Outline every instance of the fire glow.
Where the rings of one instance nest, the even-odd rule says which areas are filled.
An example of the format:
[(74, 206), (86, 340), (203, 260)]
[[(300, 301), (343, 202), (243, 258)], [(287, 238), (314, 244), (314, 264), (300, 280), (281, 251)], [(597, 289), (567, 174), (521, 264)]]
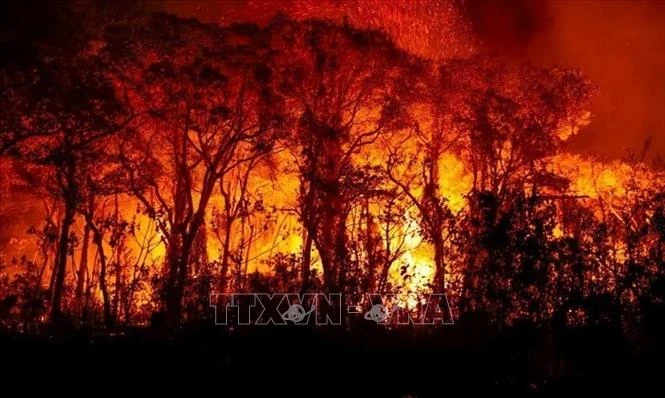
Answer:
[[(381, 1), (341, 3), (322, 12), (315, 2), (302, 2), (261, 24), (205, 24), (161, 14), (129, 13), (118, 19), (103, 15), (100, 27), (88, 27), (78, 48), (44, 56), (39, 66), (76, 59), (76, 68), (47, 75), (63, 88), (48, 89), (33, 101), (21, 88), (8, 87), (7, 98), (17, 104), (17, 119), (5, 115), (2, 147), (3, 213), (30, 234), (8, 226), (11, 239), (0, 254), (11, 276), (31, 273), (35, 290), (45, 291), (52, 320), (66, 311), (83, 323), (100, 313), (105, 322), (146, 323), (153, 313), (166, 313), (171, 323), (200, 315), (210, 290), (244, 292), (272, 283), (273, 290), (396, 294), (402, 307), (415, 309), (421, 296), (442, 290), (451, 295), (453, 313), (498, 305), (487, 298), (511, 290), (518, 277), (534, 270), (508, 270), (515, 264), (545, 268), (537, 283), (574, 290), (571, 280), (580, 276), (584, 292), (615, 292), (638, 258), (650, 274), (660, 260), (663, 175), (640, 151), (620, 161), (604, 161), (567, 152), (567, 144), (594, 120), (589, 108), (598, 89), (579, 70), (559, 68), (543, 69), (511, 62), (483, 51), (454, 2), (405, 1), (391, 7)], [(567, 305), (557, 295), (539, 297), (535, 281), (523, 289), (544, 303), (538, 313), (516, 299), (507, 320), (551, 315)], [(604, 247), (579, 256), (593, 265), (579, 273), (576, 261), (557, 258), (576, 242), (590, 247), (601, 233)], [(3, 70), (3, 82), (47, 79)], [(617, 294), (634, 303), (642, 278)], [(544, 246), (533, 266), (530, 252), (520, 243)], [(73, 107), (56, 101), (78, 100), (70, 89), (91, 95)], [(483, 273), (498, 268), (506, 272), (500, 279)]]

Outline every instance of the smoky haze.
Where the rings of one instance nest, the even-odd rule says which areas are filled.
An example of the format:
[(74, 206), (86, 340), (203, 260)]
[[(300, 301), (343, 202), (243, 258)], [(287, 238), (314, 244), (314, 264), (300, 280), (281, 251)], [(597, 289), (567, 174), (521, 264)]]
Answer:
[(651, 154), (665, 155), (665, 2), (611, 1), (557, 1), (537, 2), (517, 1), (513, 2), (467, 1), (466, 8), (475, 31), (484, 42), (515, 58), (526, 58), (543, 67), (559, 66), (579, 68), (601, 89), (594, 103), (592, 124), (584, 129), (575, 139), (573, 149), (583, 152), (591, 151), (603, 156), (616, 157), (623, 155), (626, 148), (640, 148), (648, 138), (652, 138)]
[[(573, 140), (571, 150), (578, 152), (592, 152), (605, 157), (620, 157), (629, 148), (639, 149), (650, 136), (652, 140), (651, 154), (665, 155), (665, 1), (509, 1), (459, 0), (477, 36), (490, 47), (519, 60), (528, 59), (538, 65), (549, 67), (556, 65), (581, 69), (601, 90), (592, 107), (592, 123)], [(206, 21), (222, 21), (249, 16), (262, 20), (279, 9), (287, 10), (301, 8), (303, 3), (292, 2), (234, 0), (217, 2), (207, 1), (148, 1), (150, 7)], [(427, 24), (437, 19), (429, 15), (421, 22)], [(435, 6), (438, 0), (431, 0), (434, 9), (446, 9)]]

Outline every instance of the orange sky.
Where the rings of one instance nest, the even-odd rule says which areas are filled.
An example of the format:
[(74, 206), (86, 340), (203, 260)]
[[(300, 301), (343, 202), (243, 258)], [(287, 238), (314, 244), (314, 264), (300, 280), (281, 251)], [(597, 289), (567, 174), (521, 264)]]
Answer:
[(516, 57), (530, 59), (536, 63), (548, 67), (558, 65), (582, 69), (601, 90), (593, 106), (594, 121), (576, 140), (576, 149), (583, 151), (590, 150), (605, 156), (621, 156), (624, 147), (640, 147), (648, 137), (653, 137), (652, 150), (665, 157), (665, 1), (559, 1), (541, 2), (518, 1), (505, 3), (488, 1), (467, 2), (476, 30), (484, 40)]

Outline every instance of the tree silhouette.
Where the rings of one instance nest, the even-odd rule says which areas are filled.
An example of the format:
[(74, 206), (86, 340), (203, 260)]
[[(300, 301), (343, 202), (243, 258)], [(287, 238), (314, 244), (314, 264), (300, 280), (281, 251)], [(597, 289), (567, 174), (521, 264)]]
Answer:
[(51, 307), (51, 321), (59, 323), (66, 268), (67, 256), (72, 251), (70, 229), (83, 195), (82, 190), (88, 175), (108, 139), (122, 130), (134, 118), (116, 97), (114, 87), (94, 44), (92, 33), (80, 29), (72, 20), (73, 16), (65, 12), (61, 17), (67, 21), (62, 24), (78, 39), (65, 47), (63, 41), (49, 42), (39, 42), (31, 69), (14, 71), (11, 67), (4, 70), (8, 74), (7, 79), (30, 80), (32, 84), (11, 89), (4, 98), (11, 104), (16, 116), (4, 132), (2, 146), (9, 155), (18, 157), (25, 163), (45, 168), (50, 175), (47, 184), (52, 184), (49, 191), (59, 199), (62, 211), (56, 258), (53, 271), (54, 279)]
[(224, 180), (237, 167), (256, 164), (258, 160), (271, 152), (280, 133), (279, 98), (270, 92), (271, 72), (268, 65), (268, 54), (257, 45), (249, 46), (242, 43), (259, 39), (251, 28), (233, 27), (225, 30), (163, 16), (154, 16), (139, 24), (141, 30), (127, 48), (122, 47), (127, 34), (136, 28), (135, 24), (111, 38), (116, 45), (109, 50), (114, 54), (120, 54), (118, 66), (119, 79), (129, 86), (137, 107), (145, 110), (149, 116), (136, 135), (123, 149), (123, 160), (129, 173), (134, 195), (140, 200), (148, 215), (157, 221), (167, 247), (166, 311), (171, 324), (176, 325), (180, 319), (183, 294), (187, 281), (193, 245), (205, 224), (206, 210), (217, 184), (224, 188)]
[(348, 26), (336, 26), (319, 20), (300, 23), (282, 17), (273, 20), (268, 29), (274, 47), (280, 50), (277, 72), (280, 77), (280, 92), (285, 96), (297, 122), (295, 137), (300, 155), (299, 167), (301, 180), (300, 209), (303, 224), (316, 247), (322, 262), (326, 289), (332, 292), (343, 291), (346, 285), (346, 274), (349, 261), (347, 219), (353, 199), (363, 194), (366, 179), (361, 169), (354, 165), (354, 157), (359, 155), (363, 148), (374, 142), (378, 136), (398, 125), (400, 120), (399, 104), (401, 67), (407, 56), (399, 52), (387, 38), (374, 32), (360, 31)]

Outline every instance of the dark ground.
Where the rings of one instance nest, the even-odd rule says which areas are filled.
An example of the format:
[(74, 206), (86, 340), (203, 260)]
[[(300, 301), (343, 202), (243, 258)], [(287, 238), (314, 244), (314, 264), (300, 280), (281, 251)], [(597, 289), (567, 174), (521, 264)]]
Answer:
[(657, 386), (664, 376), (663, 365), (662, 322), (659, 318), (634, 333), (637, 340), (609, 326), (577, 328), (558, 332), (530, 326), (517, 326), (500, 330), (489, 326), (475, 327), (469, 322), (437, 328), (415, 327), (411, 330), (388, 330), (380, 326), (351, 332), (331, 327), (242, 327), (232, 331), (208, 324), (187, 326), (174, 334), (167, 335), (152, 329), (128, 329), (116, 334), (85, 332), (69, 333), (65, 336), (2, 336), (0, 344), (3, 377), (9, 384), (18, 383), (26, 390), (21, 376), (47, 387), (48, 391), (109, 392), (132, 393), (143, 391), (153, 393), (187, 391), (187, 397), (204, 394), (221, 397), (271, 396), (398, 397), (441, 397), (460, 393), (493, 392), (543, 392), (560, 394), (571, 392), (630, 392), (632, 397), (638, 392)]

